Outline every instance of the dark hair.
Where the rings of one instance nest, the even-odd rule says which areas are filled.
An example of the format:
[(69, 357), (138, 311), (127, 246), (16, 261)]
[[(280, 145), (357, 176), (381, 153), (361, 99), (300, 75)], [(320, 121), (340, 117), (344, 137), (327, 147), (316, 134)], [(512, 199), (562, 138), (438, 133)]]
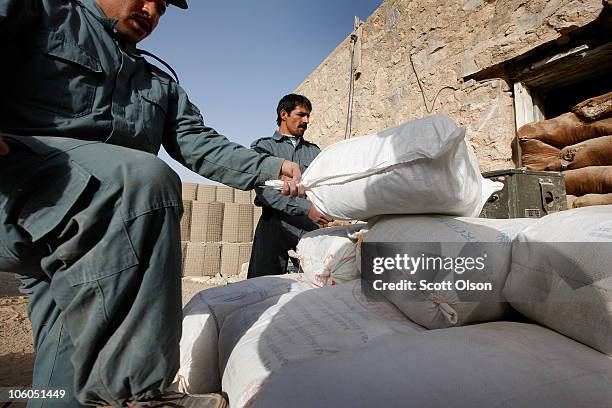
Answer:
[(283, 97), (279, 102), (277, 108), (277, 125), (280, 126), (281, 122), (280, 112), (284, 109), (287, 113), (291, 113), (297, 106), (301, 106), (305, 107), (309, 110), (312, 110), (312, 105), (308, 98), (302, 95), (294, 94), (288, 94)]

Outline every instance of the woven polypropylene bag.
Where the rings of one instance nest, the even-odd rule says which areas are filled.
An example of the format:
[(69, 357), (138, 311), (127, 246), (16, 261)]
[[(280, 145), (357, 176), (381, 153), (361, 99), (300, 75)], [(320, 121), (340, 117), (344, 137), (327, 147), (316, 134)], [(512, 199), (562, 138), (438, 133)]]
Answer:
[(291, 275), (275, 276), (255, 278), (232, 284), (204, 290), (195, 295), (185, 307), (183, 311), (183, 330), (180, 346), (181, 361), (178, 376), (181, 386), (181, 391), (194, 394), (216, 392), (221, 391), (218, 351), (218, 335), (227, 317), (240, 309), (265, 300), (271, 297), (280, 296), (287, 293), (308, 290), (309, 286), (296, 280), (299, 275)]
[(338, 283), (350, 281), (360, 277), (356, 253), (360, 233), (368, 224), (353, 224), (353, 225), (325, 228), (320, 229), (306, 233), (297, 244), (295, 251), (290, 251), (290, 255), (298, 259), (306, 281), (314, 287), (320, 287), (334, 285)]
[(569, 210), (547, 215), (522, 231), (513, 244), (511, 269), (505, 284), (503, 293), (512, 306), (522, 314), (535, 321), (602, 352), (612, 356), (612, 273), (610, 267), (612, 263), (612, 205), (602, 205)]
[[(318, 209), (335, 219), (342, 220), (364, 220), (381, 214), (414, 214), (433, 213), (464, 216), (477, 216), (491, 193), (503, 186), (483, 178), (480, 173), (475, 155), (465, 138), (465, 129), (458, 127), (451, 118), (443, 115), (436, 115), (414, 121), (370, 135), (346, 140), (329, 146), (318, 155), (303, 175), (302, 182), (308, 197)], [(268, 181), (267, 185), (277, 185)]]

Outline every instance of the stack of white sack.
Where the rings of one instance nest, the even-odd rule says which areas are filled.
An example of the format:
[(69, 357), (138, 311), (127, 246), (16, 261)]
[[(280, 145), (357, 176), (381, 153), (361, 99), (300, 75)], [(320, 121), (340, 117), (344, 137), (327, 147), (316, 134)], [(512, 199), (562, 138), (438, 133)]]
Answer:
[[(424, 329), (409, 320), (391, 304), (378, 294), (374, 293), (367, 295), (362, 292), (361, 279), (309, 291), (287, 294), (283, 300), (273, 298), (244, 308), (226, 318), (219, 336), (219, 353), (221, 365), (223, 391), (227, 393), (232, 408), (249, 406), (268, 377), (285, 366), (317, 357), (326, 357), (347, 350), (359, 350), (377, 339), (395, 335), (409, 336), (421, 334)], [(301, 387), (298, 381), (291, 387)], [(284, 406), (291, 406), (291, 402), (285, 401)]]
[(512, 265), (503, 293), (513, 307), (522, 314), (539, 323), (611, 356), (612, 352), (612, 205), (579, 208), (547, 215), (522, 231), (514, 242)]
[(225, 320), (228, 316), (244, 307), (266, 300), (272, 297), (276, 299), (284, 294), (309, 290), (310, 286), (299, 281), (300, 274), (290, 274), (290, 275), (262, 277), (204, 290), (195, 295), (185, 307), (183, 311), (183, 333), (180, 344), (180, 351), (181, 361), (177, 377), (179, 382), (178, 386), (180, 391), (192, 394), (208, 393), (221, 391), (221, 379), (219, 369), (218, 336)]
[(317, 288), (349, 281), (360, 278), (360, 272), (357, 263), (357, 256), (358, 242), (363, 236), (367, 224), (361, 223), (351, 225), (319, 229), (305, 234), (300, 240), (294, 251), (289, 251), (289, 255), (298, 259), (303, 273), (303, 279), (313, 287)]
[(612, 365), (610, 359), (596, 351), (539, 325), (502, 321), (446, 329), (426, 331), (415, 336), (398, 335), (384, 338), (358, 350), (348, 350), (334, 355), (310, 359), (289, 365), (274, 373), (262, 387), (250, 408), (290, 407), (295, 408), (330, 407), (370, 408), (374, 407), (397, 408), (401, 407), (452, 408), (494, 407), (501, 408), (571, 408), (610, 407), (612, 400)]
[[(491, 219), (437, 215), (425, 216), (398, 215), (381, 217), (370, 221), (369, 230), (364, 236), (363, 245), (380, 242), (398, 244), (397, 250), (414, 260), (422, 262), (415, 275), (407, 271), (388, 271), (378, 275), (372, 274), (372, 264), (361, 276), (374, 276), (384, 282), (399, 282), (403, 279), (414, 281), (417, 290), (385, 290), (380, 292), (394, 304), (411, 320), (430, 329), (437, 329), (464, 325), (470, 323), (503, 319), (511, 310), (502, 293), (512, 260), (512, 242), (524, 228), (535, 223), (535, 219)], [(421, 279), (429, 283), (446, 281), (451, 283), (447, 287), (422, 289), (419, 284)], [(490, 283), (490, 290), (466, 290), (462, 285), (470, 283)], [(462, 264), (460, 270), (456, 261), (470, 259), (478, 261), (478, 257), (484, 266), (469, 268)], [(453, 261), (454, 267), (443, 269), (441, 259)], [(426, 268), (424, 253), (430, 258), (427, 262), (437, 268)], [(361, 258), (357, 262), (361, 272)]]
[[(366, 136), (358, 137), (336, 143), (324, 149), (315, 159), (303, 174), (301, 183), (305, 188), (307, 197), (320, 210), (336, 220), (366, 220), (373, 216), (387, 214), (418, 214), (431, 213), (464, 216), (478, 216), (485, 202), (493, 192), (502, 188), (502, 184), (485, 179), (481, 176), (473, 150), (465, 138), (465, 129), (458, 127), (450, 117), (443, 115), (434, 115)], [(266, 185), (279, 187), (277, 181), (268, 181)]]

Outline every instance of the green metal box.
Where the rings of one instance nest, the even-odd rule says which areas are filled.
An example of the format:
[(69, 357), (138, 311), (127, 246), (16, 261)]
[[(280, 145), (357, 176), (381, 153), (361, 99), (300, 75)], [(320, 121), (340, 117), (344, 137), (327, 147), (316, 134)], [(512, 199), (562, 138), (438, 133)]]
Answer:
[(564, 178), (561, 172), (535, 171), (520, 169), (509, 169), (487, 172), (483, 173), (483, 177), (504, 183), (503, 189), (492, 194), (485, 205), (480, 215), (483, 218), (496, 218), (500, 219), (517, 218), (539, 218), (545, 215), (567, 209), (567, 203)]

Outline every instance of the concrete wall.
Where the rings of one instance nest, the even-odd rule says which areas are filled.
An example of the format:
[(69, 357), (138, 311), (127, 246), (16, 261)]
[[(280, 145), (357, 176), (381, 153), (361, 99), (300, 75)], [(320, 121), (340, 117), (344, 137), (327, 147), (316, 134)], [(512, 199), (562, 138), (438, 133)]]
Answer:
[[(482, 171), (512, 167), (510, 142), (514, 136), (514, 114), (512, 85), (503, 79), (469, 80), (465, 78), (528, 52), (538, 46), (552, 41), (563, 42), (566, 34), (594, 20), (603, 9), (602, 0), (465, 0), (461, 1), (441, 0), (408, 1), (404, 0), (386, 0), (360, 27), (353, 61), (358, 73), (355, 83), (350, 135), (365, 135), (413, 119), (436, 113), (448, 114), (468, 129), (468, 136), (477, 153)], [(350, 35), (327, 58), (295, 91), (310, 98), (313, 103), (312, 123), (307, 134), (308, 138), (323, 147), (345, 138), (347, 117), (352, 48)], [(417, 82), (415, 69), (423, 88), (423, 94)]]

